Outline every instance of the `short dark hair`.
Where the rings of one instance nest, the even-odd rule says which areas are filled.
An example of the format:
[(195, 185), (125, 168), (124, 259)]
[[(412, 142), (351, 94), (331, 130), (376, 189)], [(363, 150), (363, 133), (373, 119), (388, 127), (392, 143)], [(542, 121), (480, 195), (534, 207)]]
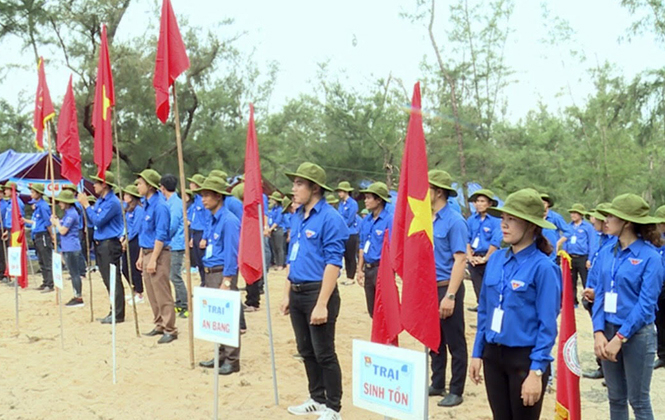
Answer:
[(171, 192), (175, 192), (178, 183), (177, 179), (174, 175), (170, 174), (166, 174), (161, 177), (160, 183), (167, 191)]

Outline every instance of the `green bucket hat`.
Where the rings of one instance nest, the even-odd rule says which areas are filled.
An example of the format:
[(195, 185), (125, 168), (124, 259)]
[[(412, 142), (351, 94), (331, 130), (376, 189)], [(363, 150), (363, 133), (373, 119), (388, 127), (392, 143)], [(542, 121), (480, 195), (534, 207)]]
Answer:
[(661, 206), (655, 211), (654, 218), (659, 220), (658, 223), (665, 223), (665, 205), (663, 206)]
[(97, 199), (95, 196), (90, 195), (87, 199), (88, 199), (89, 204), (93, 204), (96, 203)]
[(4, 189), (8, 189), (11, 190), (13, 188), (17, 188), (17, 184), (13, 181), (7, 181), (4, 186)]
[(388, 188), (386, 184), (382, 182), (374, 182), (366, 189), (358, 191), (361, 193), (370, 193), (376, 195), (389, 204), (391, 201)]
[(288, 213), (289, 211), (289, 207), (291, 206), (292, 202), (288, 197), (285, 197), (282, 202), (282, 206), (283, 208), (282, 213)]
[(509, 195), (506, 200), (503, 207), (492, 207), (487, 210), (489, 214), (496, 217), (501, 217), (502, 213), (508, 214), (534, 224), (545, 229), (556, 229), (555, 225), (549, 222), (544, 219), (545, 209), (541, 198), (537, 191), (530, 188), (526, 188), (518, 191)]
[(595, 209), (593, 209), (586, 213), (585, 218), (589, 219), (592, 217), (601, 221), (603, 221), (607, 218), (602, 214), (598, 211), (606, 209), (610, 207), (611, 203), (604, 202), (597, 205)]
[(365, 208), (361, 211), (361, 215), (367, 215), (369, 214), (369, 210), (366, 208)]
[(567, 211), (570, 213), (578, 213), (582, 215), (583, 216), (585, 216), (587, 213), (585, 206), (580, 203), (576, 203)]
[(339, 199), (333, 195), (331, 194), (330, 194), (326, 196), (326, 202), (329, 204), (335, 204), (339, 203)]
[(269, 198), (276, 201), (280, 203), (283, 199), (282, 195), (277, 191), (274, 191), (270, 196)]
[(433, 186), (447, 190), (449, 193), (450, 197), (457, 197), (458, 194), (456, 190), (452, 188), (452, 178), (448, 172), (441, 170), (435, 170), (437, 169), (428, 171), (429, 184), (433, 185)]
[(29, 187), (29, 189), (37, 192), (44, 196), (45, 193), (45, 189), (43, 184), (31, 184)]
[(79, 192), (78, 191), (77, 187), (73, 184), (65, 184), (62, 188), (63, 191), (68, 190), (74, 192), (75, 194)]
[(354, 189), (348, 181), (341, 181), (343, 182), (339, 182), (338, 186), (335, 189), (335, 191), (339, 191), (352, 192)]
[(647, 202), (641, 197), (635, 194), (628, 193), (617, 196), (611, 203), (608, 209), (597, 209), (597, 211), (606, 216), (611, 215), (623, 220), (638, 224), (652, 224), (659, 223), (660, 219), (649, 216), (649, 212), (650, 208)]
[(135, 185), (131, 184), (131, 185), (126, 186), (123, 190), (124, 193), (140, 199), (142, 197), (141, 196), (138, 191), (138, 189)]
[(226, 180), (228, 178), (228, 174), (224, 171), (220, 170), (213, 170), (210, 172), (208, 177), (212, 177), (221, 178), (222, 180)]
[(187, 180), (195, 184), (200, 187), (203, 183), (205, 181), (206, 177), (202, 175), (197, 173), (198, 174), (195, 174), (191, 177)]
[(89, 178), (97, 182), (105, 183), (111, 187), (112, 188), (116, 186), (115, 183), (115, 177), (112, 171), (105, 171), (105, 176), (106, 180), (103, 180), (95, 175), (94, 175)]
[(76, 201), (74, 194), (71, 190), (64, 190), (54, 199), (58, 202), (61, 202), (70, 204), (74, 204)]
[(308, 162), (303, 162), (298, 168), (296, 172), (286, 172), (285, 175), (293, 181), (297, 177), (299, 177), (310, 181), (320, 186), (324, 190), (332, 192), (333, 190), (325, 184), (326, 182), (326, 174), (324, 169), (318, 165)]
[(543, 193), (540, 195), (541, 200), (548, 202), (550, 208), (554, 206), (554, 200), (549, 194)]
[(203, 191), (209, 191), (228, 196), (232, 193), (227, 192), (228, 184), (224, 179), (212, 176), (209, 176), (204, 182), (201, 187), (193, 191), (199, 193)]
[(244, 183), (240, 183), (238, 184), (232, 188), (231, 193), (232, 195), (238, 199), (238, 200), (243, 201), (244, 197)]
[(487, 197), (490, 201), (491, 206), (495, 207), (498, 205), (498, 201), (494, 198), (495, 196), (493, 192), (491, 190), (487, 189), (480, 189), (476, 191), (469, 197), (469, 201), (474, 202), (479, 196), (483, 196)]
[(185, 189), (185, 193), (190, 197), (190, 199), (194, 197), (194, 192), (190, 189)]
[(152, 169), (146, 169), (141, 172), (135, 174), (144, 180), (148, 184), (154, 188), (158, 190), (160, 186), (161, 176), (156, 170)]

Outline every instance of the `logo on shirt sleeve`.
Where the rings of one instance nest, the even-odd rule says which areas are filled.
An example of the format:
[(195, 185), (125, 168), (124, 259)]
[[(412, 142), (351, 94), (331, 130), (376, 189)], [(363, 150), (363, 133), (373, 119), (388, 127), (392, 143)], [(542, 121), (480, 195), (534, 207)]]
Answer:
[(308, 239), (314, 236), (315, 234), (316, 236), (316, 232), (311, 230), (307, 230), (306, 229), (305, 234)]
[(634, 266), (639, 265), (644, 260), (640, 259), (631, 259), (633, 258), (629, 259), (630, 263)]
[(511, 283), (512, 290), (516, 290), (520, 288), (524, 287), (525, 283), (523, 281), (517, 280), (512, 280)]

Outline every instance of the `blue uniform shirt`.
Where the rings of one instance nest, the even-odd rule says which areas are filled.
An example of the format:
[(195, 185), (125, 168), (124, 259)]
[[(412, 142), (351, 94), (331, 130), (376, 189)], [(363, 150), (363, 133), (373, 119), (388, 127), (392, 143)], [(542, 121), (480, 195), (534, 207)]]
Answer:
[(359, 226), (357, 225), (356, 216), (358, 212), (358, 206), (356, 200), (349, 196), (346, 201), (340, 201), (338, 207), (338, 211), (344, 220), (349, 230), (349, 235), (358, 234), (359, 232)]
[(170, 217), (169, 210), (165, 202), (163, 197), (157, 194), (153, 194), (150, 198), (146, 200), (144, 211), (144, 219), (141, 225), (139, 236), (139, 246), (144, 249), (153, 249), (156, 241), (158, 240), (164, 243), (164, 248), (170, 244)]
[(209, 223), (211, 216), (210, 211), (205, 208), (202, 201), (202, 197), (196, 193), (193, 200), (188, 209), (189, 211), (191, 208), (191, 214), (188, 210), (188, 218), (190, 222), (190, 226), (192, 230), (200, 231), (204, 231), (206, 227)]
[(176, 251), (183, 251), (185, 248), (184, 229), (184, 225), (182, 205), (182, 200), (175, 192), (166, 202), (167, 207), (169, 208), (170, 220), (170, 225), (169, 229), (171, 250)]
[(436, 275), (437, 281), (446, 280), (450, 280), (451, 273), (454, 262), (453, 254), (460, 252), (466, 254), (466, 250), (468, 235), (468, 229), (467, 224), (463, 217), (451, 207), (447, 205), (438, 211), (434, 217), (433, 225), (434, 243), (434, 252), (436, 268)]
[(66, 210), (60, 223), (62, 227), (68, 228), (68, 232), (64, 235), (61, 235), (61, 248), (62, 252), (71, 252), (80, 251), (81, 249), (79, 237), (79, 229), (81, 217), (73, 206)]
[(128, 241), (134, 240), (138, 235), (140, 231), (141, 224), (144, 219), (144, 210), (141, 205), (137, 205), (134, 209), (126, 212), (127, 225), (128, 235)]
[(289, 229), (290, 231), (291, 223), (291, 215), (293, 215), (289, 212), (285, 212), (287, 213), (282, 213), (281, 217), (281, 221), (279, 225), (286, 233)]
[(282, 213), (283, 209), (281, 205), (276, 205), (271, 209), (269, 210), (268, 215), (268, 227), (272, 227), (273, 224), (277, 224), (279, 226), (281, 225), (283, 216), (282, 217)]
[(77, 201), (74, 201), (74, 206), (77, 211), (77, 213), (82, 217), (79, 217), (79, 231), (83, 231), (85, 226), (84, 223), (83, 214), (84, 216), (85, 211), (82, 205)]
[(224, 207), (225, 207), (238, 218), (239, 221), (242, 221), (243, 213), (243, 202), (233, 196), (225, 196), (224, 201)]
[(571, 233), (570, 227), (563, 217), (558, 213), (551, 209), (549, 209), (547, 215), (545, 219), (556, 226), (556, 229), (560, 237)]
[(368, 216), (361, 221), (360, 232), (359, 249), (363, 250), (363, 256), (365, 263), (373, 264), (379, 262), (381, 258), (383, 243), (386, 230), (392, 231), (393, 215), (384, 208), (376, 219), (371, 212)]
[(569, 225), (569, 233), (563, 235), (568, 239), (564, 244), (564, 248), (570, 255), (587, 255), (590, 260), (596, 251), (597, 243), (597, 235), (595, 230), (589, 222), (583, 220), (579, 225), (575, 225), (572, 221)]
[(552, 246), (553, 250), (548, 256), (550, 260), (554, 262), (556, 261), (557, 253), (556, 247), (559, 239), (560, 239), (559, 232), (554, 229), (542, 229), (542, 233), (544, 237), (549, 241)]
[[(11, 199), (8, 200), (9, 203), (5, 212), (3, 220), (3, 225), (5, 230), (10, 230), (12, 226), (12, 212)], [(21, 215), (21, 217), (25, 217), (25, 205), (21, 199), (17, 197), (19, 207)]]
[[(532, 347), (530, 369), (545, 371), (553, 359), (551, 353), (557, 334), (557, 319), (561, 303), (561, 273), (559, 268), (549, 260), (547, 256), (538, 250), (535, 243), (515, 254), (511, 249), (502, 249), (492, 254), (489, 258), (483, 280), (479, 301), (477, 320), (477, 332), (472, 357), (481, 359), (486, 343), (492, 343), (512, 347)], [(495, 309), (500, 307), (504, 311), (500, 332), (495, 332), (491, 327)]]
[(500, 249), (502, 237), (501, 219), (486, 214), (483, 220), (477, 211), (467, 219), (469, 234), (468, 241), (475, 254), (484, 254), (488, 252), (490, 246)]
[(33, 222), (32, 229), (32, 233), (35, 234), (45, 232), (47, 232), (49, 227), (51, 226), (50, 218), (52, 213), (50, 207), (43, 198), (38, 199), (34, 205), (34, 209), (32, 217)]
[(311, 281), (322, 281), (325, 268), (328, 264), (341, 267), (343, 255), (345, 250), (345, 242), (349, 236), (349, 230), (345, 222), (335, 208), (328, 204), (325, 199), (321, 199), (310, 211), (309, 217), (305, 219), (304, 206), (300, 206), (292, 216), (291, 237), (289, 248), (289, 280), (293, 283), (301, 283)]
[(7, 209), (9, 206), (10, 200), (3, 198), (4, 199), (0, 200), (0, 220), (2, 220), (4, 222)]
[(124, 231), (124, 225), (122, 217), (122, 210), (120, 201), (113, 192), (109, 192), (104, 197), (100, 197), (96, 202), (94, 206), (89, 206), (86, 210), (86, 214), (91, 225), (94, 226), (94, 239), (98, 241), (121, 237)]
[[(662, 258), (656, 249), (649, 243), (640, 238), (626, 248), (622, 250), (619, 242), (610, 247), (604, 247), (599, 254), (596, 263), (599, 267), (598, 280), (595, 285), (595, 297), (592, 315), (594, 332), (605, 330), (605, 321), (620, 326), (618, 332), (625, 337), (629, 338), (643, 327), (654, 322), (658, 296), (662, 290), (664, 272)], [(607, 292), (617, 293), (617, 302), (616, 313), (605, 312), (604, 303)]]
[(592, 265), (589, 271), (587, 279), (586, 287), (595, 290), (599, 275), (600, 271), (600, 266), (597, 262), (601, 251), (607, 247), (613, 247), (616, 243), (618, 239), (617, 237), (604, 234), (598, 233), (600, 246), (591, 260)]
[(240, 220), (223, 205), (212, 217), (211, 225), (207, 239), (207, 245), (203, 259), (204, 266), (209, 268), (223, 266), (223, 275), (228, 277), (235, 276), (238, 272), (238, 255), (240, 228)]

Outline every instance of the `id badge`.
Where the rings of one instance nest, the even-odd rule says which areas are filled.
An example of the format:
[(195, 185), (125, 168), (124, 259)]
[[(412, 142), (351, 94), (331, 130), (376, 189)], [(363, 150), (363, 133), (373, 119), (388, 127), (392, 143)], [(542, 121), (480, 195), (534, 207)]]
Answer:
[(618, 294), (615, 292), (606, 292), (605, 294), (604, 305), (604, 311), (607, 313), (616, 313), (617, 311)]
[(208, 244), (206, 247), (205, 258), (211, 258), (213, 253), (213, 244)]
[(475, 249), (479, 246), (479, 238), (477, 235), (471, 245), (472, 248)]
[(491, 325), (491, 330), (497, 333), (501, 333), (502, 323), (504, 312), (501, 308), (498, 307), (494, 309)]
[(574, 245), (577, 241), (577, 237), (574, 235), (575, 236), (571, 236), (570, 241), (570, 243)]
[(363, 250), (364, 254), (367, 254), (369, 250), (370, 246), (370, 242), (368, 239), (365, 244)]
[(299, 242), (296, 242), (292, 247), (289, 259), (289, 261), (295, 261), (298, 253), (299, 247)]

